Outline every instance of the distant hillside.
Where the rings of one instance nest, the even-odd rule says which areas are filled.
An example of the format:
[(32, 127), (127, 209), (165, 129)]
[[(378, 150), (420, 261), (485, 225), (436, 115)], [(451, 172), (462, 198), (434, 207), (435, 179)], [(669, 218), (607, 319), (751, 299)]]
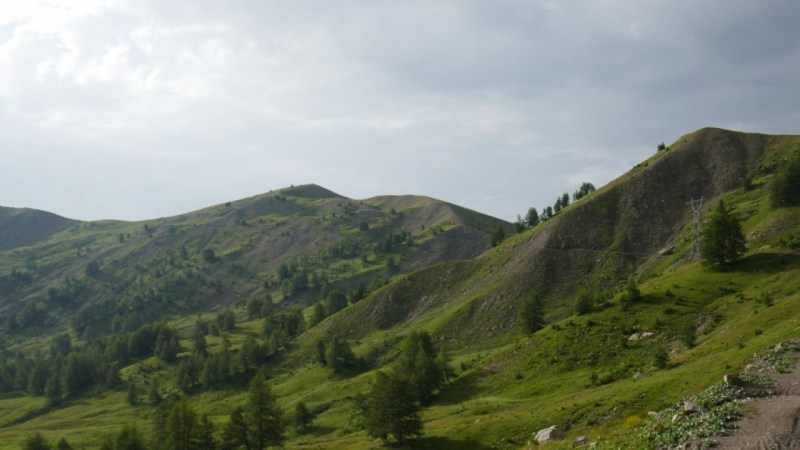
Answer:
[(23, 208), (12, 208), (0, 207), (0, 251), (29, 245), (46, 238), (77, 223), (76, 221), (50, 213), (33, 209)]
[[(277, 303), (306, 305), (325, 296), (330, 289), (364, 292), (379, 287), (396, 275), (449, 260), (473, 258), (490, 248), (488, 232), (499, 225), (512, 232), (507, 222), (429, 198), (415, 202), (384, 198), (360, 201), (348, 199), (316, 185), (302, 185), (234, 201), (174, 217), (140, 222), (105, 221), (77, 222), (34, 210), (2, 210), (0, 241), (8, 248), (30, 245), (13, 253), (0, 254), (0, 309), (6, 325), (25, 325), (25, 329), (58, 329), (72, 323), (80, 331), (105, 332), (116, 317), (113, 329), (134, 327), (165, 314), (218, 309), (269, 294)], [(282, 266), (291, 274), (278, 275)], [(30, 319), (18, 321), (21, 314)]]

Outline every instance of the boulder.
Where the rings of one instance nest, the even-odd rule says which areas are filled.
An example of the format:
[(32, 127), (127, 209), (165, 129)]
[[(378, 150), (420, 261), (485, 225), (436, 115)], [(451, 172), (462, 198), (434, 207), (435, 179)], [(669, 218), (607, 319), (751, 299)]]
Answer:
[(704, 412), (704, 409), (700, 406), (690, 401), (685, 401), (683, 405), (683, 411), (685, 415), (698, 414)]
[(536, 441), (541, 444), (542, 443), (549, 442), (557, 440), (562, 439), (567, 435), (558, 429), (556, 425), (543, 429), (539, 430), (536, 434)]
[(628, 340), (631, 341), (638, 341), (645, 340), (650, 338), (655, 335), (654, 334), (653, 332), (636, 332), (630, 336)]

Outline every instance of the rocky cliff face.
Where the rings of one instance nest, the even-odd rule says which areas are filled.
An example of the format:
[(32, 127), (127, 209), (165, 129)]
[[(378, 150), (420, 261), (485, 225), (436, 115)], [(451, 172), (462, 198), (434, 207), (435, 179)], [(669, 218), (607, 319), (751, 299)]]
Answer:
[(533, 230), (512, 239), (474, 261), (434, 267), (398, 283), (342, 320), (348, 324), (361, 320), (383, 327), (391, 326), (437, 309), (447, 310), (448, 318), (440, 321), (439, 333), (469, 341), (476, 341), (503, 333), (515, 325), (519, 304), (531, 290), (539, 291), (554, 316), (570, 312), (572, 299), (577, 289), (586, 288), (597, 295), (619, 289), (628, 277), (661, 250), (673, 246), (691, 219), (688, 201), (703, 197), (707, 209), (721, 194), (741, 187), (745, 179), (771, 170), (770, 160), (788, 150), (794, 137), (739, 133), (719, 129), (707, 128), (685, 136), (671, 146)]

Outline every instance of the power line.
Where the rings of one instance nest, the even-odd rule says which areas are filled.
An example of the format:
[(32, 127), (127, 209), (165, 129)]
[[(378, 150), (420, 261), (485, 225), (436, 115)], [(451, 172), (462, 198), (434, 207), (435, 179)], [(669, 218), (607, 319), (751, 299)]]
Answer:
[(692, 212), (693, 219), (692, 234), (692, 250), (690, 256), (691, 259), (695, 259), (699, 256), (702, 243), (702, 231), (701, 214), (704, 203), (704, 198), (700, 197), (699, 199), (691, 199), (688, 203)]

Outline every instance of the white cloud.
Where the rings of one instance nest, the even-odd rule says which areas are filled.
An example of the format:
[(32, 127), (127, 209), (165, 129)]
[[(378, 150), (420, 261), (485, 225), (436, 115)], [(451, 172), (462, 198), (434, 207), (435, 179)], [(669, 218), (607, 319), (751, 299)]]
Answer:
[(81, 218), (111, 217), (134, 218), (167, 215), (300, 182), (316, 182), (346, 195), (361, 196), (410, 192), (437, 196), (510, 219), (531, 205), (542, 206), (586, 179), (600, 185), (652, 152), (656, 144), (705, 125), (735, 125), (767, 132), (796, 131), (800, 48), (793, 20), (800, 8), (789, 0), (752, 4), (743, 0), (530, 2), (526, 0), (364, 2), (307, 0), (298, 2), (136, 1), (5, 1), (0, 8), (0, 153), (9, 164), (2, 172), (0, 204), (25, 204)]

